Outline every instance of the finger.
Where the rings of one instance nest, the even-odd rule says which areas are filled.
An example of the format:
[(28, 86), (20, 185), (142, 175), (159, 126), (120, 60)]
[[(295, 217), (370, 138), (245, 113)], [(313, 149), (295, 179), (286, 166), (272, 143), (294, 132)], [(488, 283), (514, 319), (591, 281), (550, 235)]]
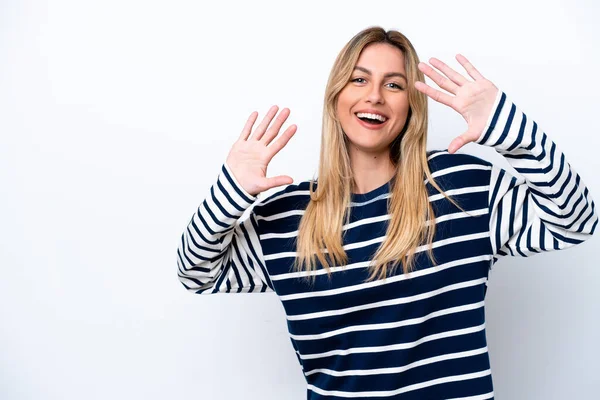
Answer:
[(428, 65), (422, 62), (418, 64), (418, 68), (426, 75), (430, 78), (440, 87), (453, 94), (455, 94), (458, 88), (458, 85), (446, 77), (441, 75)]
[(279, 108), (275, 105), (269, 109), (269, 110), (266, 115), (261, 122), (261, 123), (256, 129), (251, 139), (256, 140), (260, 140), (270, 123), (272, 119), (277, 112)]
[(443, 73), (455, 83), (459, 86), (461, 86), (468, 82), (466, 78), (457, 72), (440, 60), (432, 57), (429, 61), (432, 65)]
[(279, 152), (283, 147), (285, 147), (291, 138), (297, 130), (297, 126), (294, 124), (287, 128), (281, 136), (276, 140), (268, 147), (269, 151), (269, 159)]
[(450, 144), (448, 148), (448, 152), (452, 154), (453, 153), (454, 153), (459, 149), (471, 141), (469, 138), (470, 136), (469, 132), (466, 132), (455, 138)]
[(254, 111), (255, 112), (252, 112), (245, 125), (239, 137), (240, 140), (246, 140), (249, 136), (251, 132), (251, 129), (256, 120), (258, 116), (258, 112)]
[(426, 84), (420, 81), (416, 81), (414, 87), (418, 90), (422, 92), (436, 101), (440, 103), (444, 104), (453, 108), (452, 104), (453, 102), (453, 97), (433, 88)]
[(455, 138), (450, 144), (448, 147), (448, 152), (451, 154), (453, 154), (465, 144), (458, 138)]
[(456, 57), (457, 61), (462, 65), (471, 77), (475, 80), (485, 79), (482, 74), (480, 74), (478, 70), (463, 56), (461, 54), (457, 54)]
[(289, 176), (283, 175), (282, 175), (274, 177), (268, 178), (265, 180), (267, 188), (266, 190), (276, 187), (293, 183), (293, 179)]
[(276, 119), (274, 123), (270, 126), (266, 133), (260, 140), (263, 144), (267, 145), (277, 136), (283, 124), (290, 115), (290, 111), (288, 108), (284, 108), (279, 114)]

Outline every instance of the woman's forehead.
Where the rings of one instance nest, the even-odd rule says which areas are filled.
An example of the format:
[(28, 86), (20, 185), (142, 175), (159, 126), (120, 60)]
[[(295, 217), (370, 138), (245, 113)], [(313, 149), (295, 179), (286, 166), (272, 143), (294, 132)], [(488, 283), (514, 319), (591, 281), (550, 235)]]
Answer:
[(367, 73), (387, 74), (397, 72), (405, 72), (404, 64), (405, 62), (404, 55), (401, 50), (391, 45), (383, 43), (378, 43), (376, 44), (369, 45), (363, 49), (355, 65), (354, 69)]

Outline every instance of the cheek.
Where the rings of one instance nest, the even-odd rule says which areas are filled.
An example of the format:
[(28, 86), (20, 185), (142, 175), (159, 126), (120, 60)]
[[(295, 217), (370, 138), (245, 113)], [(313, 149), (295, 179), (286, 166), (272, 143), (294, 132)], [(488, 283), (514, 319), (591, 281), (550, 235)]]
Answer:
[(397, 120), (396, 122), (398, 123), (405, 124), (403, 123), (407, 120), (408, 114), (409, 106), (407, 102), (403, 102), (403, 103), (397, 105), (396, 108), (397, 111), (395, 112)]
[(347, 95), (346, 95), (342, 93), (338, 98), (338, 99), (336, 107), (336, 111), (340, 117), (345, 116), (343, 115), (348, 114), (349, 106), (350, 108), (350, 103)]
[(350, 103), (341, 98), (336, 107), (336, 113), (337, 117), (343, 128), (348, 128), (352, 120), (353, 115), (351, 115), (350, 108)]

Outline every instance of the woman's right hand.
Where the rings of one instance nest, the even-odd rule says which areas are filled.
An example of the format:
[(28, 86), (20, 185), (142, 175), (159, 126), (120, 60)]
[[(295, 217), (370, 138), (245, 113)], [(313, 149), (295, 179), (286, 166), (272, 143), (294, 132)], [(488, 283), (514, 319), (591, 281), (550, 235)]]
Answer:
[(273, 144), (269, 145), (278, 134), (281, 127), (289, 115), (290, 109), (284, 108), (279, 114), (273, 125), (268, 127), (278, 110), (278, 106), (272, 106), (260, 124), (249, 139), (253, 126), (258, 116), (257, 111), (251, 114), (239, 138), (234, 144), (227, 157), (226, 163), (233, 173), (235, 178), (247, 193), (255, 196), (271, 188), (293, 183), (293, 178), (283, 175), (267, 178), (266, 175), (269, 162), (288, 142), (296, 131), (297, 125), (291, 125)]

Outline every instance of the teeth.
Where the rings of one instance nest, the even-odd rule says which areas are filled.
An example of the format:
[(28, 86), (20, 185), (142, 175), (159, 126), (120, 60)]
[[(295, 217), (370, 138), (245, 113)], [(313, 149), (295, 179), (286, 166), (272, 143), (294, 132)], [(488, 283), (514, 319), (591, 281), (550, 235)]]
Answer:
[(388, 119), (387, 118), (381, 115), (368, 113), (356, 113), (357, 117), (362, 118), (367, 118), (380, 120), (380, 121), (384, 122)]

